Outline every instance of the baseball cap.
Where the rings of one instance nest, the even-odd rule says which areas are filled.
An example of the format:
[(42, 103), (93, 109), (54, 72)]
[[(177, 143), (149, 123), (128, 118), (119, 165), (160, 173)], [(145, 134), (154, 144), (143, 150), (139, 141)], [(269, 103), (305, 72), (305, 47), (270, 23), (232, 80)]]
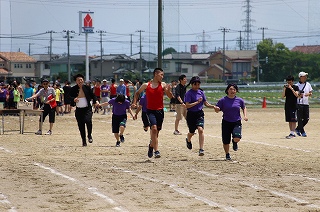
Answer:
[(121, 79), (118, 81), (122, 82), (125, 80)]
[(305, 72), (300, 72), (299, 75), (299, 77), (307, 76), (309, 74)]
[(49, 80), (47, 79), (43, 79), (41, 82), (41, 83), (48, 82), (49, 84)]
[(103, 82), (107, 82), (107, 80), (105, 79), (103, 79)]

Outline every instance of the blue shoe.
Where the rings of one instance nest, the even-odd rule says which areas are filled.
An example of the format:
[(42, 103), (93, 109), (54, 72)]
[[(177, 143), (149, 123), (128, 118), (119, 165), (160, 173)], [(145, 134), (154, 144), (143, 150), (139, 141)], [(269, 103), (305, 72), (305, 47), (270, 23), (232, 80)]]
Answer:
[(159, 151), (156, 151), (154, 152), (155, 158), (160, 158), (161, 156)]
[(186, 138), (186, 144), (187, 148), (191, 150), (192, 149), (192, 145), (191, 140), (189, 143), (188, 138)]
[(226, 154), (226, 159), (227, 161), (232, 159), (231, 158), (231, 157), (229, 153)]
[(233, 146), (233, 150), (236, 151), (238, 150), (238, 145), (236, 141), (235, 143), (232, 139)]
[(125, 140), (123, 135), (120, 135), (120, 141), (123, 143)]
[(203, 149), (199, 149), (199, 156), (204, 156), (204, 150)]
[(307, 134), (305, 132), (301, 134), (303, 138), (304, 137), (307, 137)]
[(297, 135), (300, 136), (301, 136), (301, 134), (299, 130), (297, 129), (295, 129)]

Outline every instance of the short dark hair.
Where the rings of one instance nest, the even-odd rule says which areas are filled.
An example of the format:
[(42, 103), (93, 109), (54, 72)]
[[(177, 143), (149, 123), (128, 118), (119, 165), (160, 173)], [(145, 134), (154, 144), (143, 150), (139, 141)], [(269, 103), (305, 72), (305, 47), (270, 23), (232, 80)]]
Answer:
[(153, 76), (154, 75), (156, 74), (154, 73), (163, 72), (163, 69), (162, 69), (158, 67), (159, 68), (155, 68), (153, 72)]
[(185, 77), (186, 79), (186, 75), (183, 74), (179, 76), (179, 81), (182, 81)]
[(125, 96), (122, 94), (118, 94), (115, 100), (117, 102), (122, 102), (122, 104), (125, 100)]
[(76, 74), (78, 75), (73, 76), (74, 81), (76, 81), (77, 78), (80, 77), (84, 79), (84, 75), (80, 74)]
[(239, 91), (238, 86), (236, 84), (232, 83), (230, 83), (229, 85), (228, 83), (226, 90), (225, 88), (225, 93), (228, 94), (228, 92), (229, 88), (233, 86), (236, 90), (238, 93)]
[(286, 81), (294, 81), (294, 77), (292, 75), (288, 75), (286, 79)]

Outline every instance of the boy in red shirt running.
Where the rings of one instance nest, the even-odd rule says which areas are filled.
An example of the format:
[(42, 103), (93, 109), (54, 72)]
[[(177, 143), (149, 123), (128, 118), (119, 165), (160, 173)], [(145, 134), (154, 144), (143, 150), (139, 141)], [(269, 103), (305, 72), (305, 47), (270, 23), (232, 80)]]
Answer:
[(147, 104), (147, 115), (149, 119), (151, 127), (151, 143), (149, 144), (148, 155), (150, 159), (153, 155), (153, 150), (156, 159), (161, 157), (160, 153), (158, 149), (158, 135), (160, 130), (161, 130), (164, 117), (164, 111), (163, 96), (164, 92), (170, 99), (173, 97), (170, 84), (167, 85), (166, 83), (162, 81), (164, 74), (163, 70), (160, 68), (155, 68), (153, 72), (153, 78), (150, 82), (142, 84), (138, 91), (135, 93), (133, 102), (131, 106), (135, 109), (137, 101), (139, 97), (140, 93), (146, 90)]

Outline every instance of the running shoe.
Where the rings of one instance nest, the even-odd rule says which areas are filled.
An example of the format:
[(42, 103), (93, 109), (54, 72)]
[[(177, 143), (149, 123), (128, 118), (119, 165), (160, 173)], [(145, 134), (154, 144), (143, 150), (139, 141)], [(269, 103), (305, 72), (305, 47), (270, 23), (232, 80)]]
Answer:
[(116, 147), (120, 147), (120, 141), (117, 141), (116, 143)]
[(238, 150), (238, 145), (236, 141), (235, 143), (232, 139), (233, 146), (233, 150), (236, 151)]
[(229, 153), (227, 153), (226, 156), (226, 160), (231, 160), (231, 157)]
[(48, 130), (46, 134), (47, 135), (52, 135), (52, 131), (50, 130)]
[(124, 136), (122, 135), (120, 135), (120, 140), (122, 143), (125, 142)]
[(297, 137), (293, 134), (289, 134), (289, 135), (285, 137), (288, 139), (294, 138)]
[(161, 156), (159, 151), (155, 151), (154, 154), (155, 154), (155, 158), (160, 158)]
[(42, 135), (42, 131), (40, 130), (39, 130), (34, 134), (38, 135)]
[(301, 132), (297, 129), (295, 129), (297, 135), (300, 136), (301, 136)]
[(191, 150), (192, 149), (192, 145), (191, 140), (189, 143), (188, 138), (186, 138), (186, 142), (187, 148)]
[(203, 156), (204, 154), (204, 150), (203, 149), (199, 149), (199, 156)]
[(177, 130), (176, 130), (172, 133), (175, 135), (183, 135)]
[(92, 136), (88, 136), (88, 142), (91, 143), (93, 142)]
[(304, 133), (301, 133), (302, 138), (303, 137), (307, 137), (307, 135), (304, 131)]
[(148, 152), (148, 157), (151, 158), (152, 158), (153, 154), (153, 147), (149, 146), (151, 145), (149, 143)]

